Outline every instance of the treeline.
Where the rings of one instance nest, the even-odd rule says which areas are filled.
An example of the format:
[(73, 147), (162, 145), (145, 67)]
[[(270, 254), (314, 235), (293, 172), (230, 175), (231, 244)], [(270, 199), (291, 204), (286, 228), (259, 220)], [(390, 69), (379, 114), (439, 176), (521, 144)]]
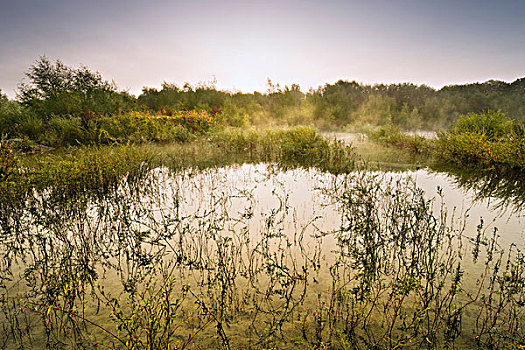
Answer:
[(508, 116), (515, 119), (522, 119), (525, 115), (525, 77), (510, 83), (495, 81), (464, 85), (447, 86), (439, 90), (423, 85), (418, 86), (413, 84), (369, 85), (352, 82), (342, 81), (302, 93), (298, 85), (286, 86), (282, 88), (268, 80), (268, 91), (264, 94), (256, 92), (251, 94), (220, 91), (211, 86), (204, 85), (195, 87), (186, 84), (181, 88), (173, 84), (164, 83), (161, 89), (145, 88), (137, 100), (138, 105), (153, 111), (164, 111), (168, 109), (183, 109), (200, 108), (208, 110), (221, 110), (223, 122), (236, 126), (269, 124), (274, 125), (283, 125), (312, 124), (322, 129), (361, 129), (368, 125), (372, 126), (393, 124), (403, 129), (420, 129), (433, 130), (449, 127), (463, 114), (478, 113), (488, 110), (502, 110)]
[(44, 140), (57, 139), (46, 143), (56, 143), (65, 129), (79, 129), (70, 133), (92, 127), (93, 123), (115, 116), (137, 112), (152, 115), (176, 115), (183, 111), (196, 110), (206, 112), (213, 117), (214, 124), (242, 127), (252, 125), (256, 126), (313, 125), (321, 129), (356, 130), (379, 125), (394, 125), (402, 129), (438, 129), (451, 126), (460, 115), (491, 110), (502, 110), (509, 118), (522, 119), (525, 114), (525, 77), (510, 83), (490, 80), (484, 83), (447, 86), (439, 90), (423, 85), (408, 84), (370, 85), (344, 81), (326, 85), (304, 93), (297, 84), (282, 87), (268, 80), (268, 90), (264, 93), (235, 93), (217, 90), (213, 84), (201, 84), (194, 86), (187, 83), (181, 86), (165, 82), (160, 89), (144, 88), (138, 98), (120, 89), (115, 84), (104, 80), (99, 73), (85, 67), (75, 68), (68, 67), (60, 61), (53, 62), (42, 56), (26, 71), (26, 79), (18, 88), (16, 100), (9, 100), (0, 90), (0, 134), (3, 139), (21, 137)]

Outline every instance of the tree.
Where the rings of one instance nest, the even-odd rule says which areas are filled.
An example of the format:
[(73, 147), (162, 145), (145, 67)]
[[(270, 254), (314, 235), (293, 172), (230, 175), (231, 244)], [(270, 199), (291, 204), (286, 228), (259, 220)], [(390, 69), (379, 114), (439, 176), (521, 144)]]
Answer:
[(32, 108), (38, 115), (50, 117), (54, 115), (63, 116), (80, 114), (86, 109), (99, 113), (114, 113), (131, 102), (132, 98), (129, 94), (117, 91), (116, 85), (103, 80), (99, 72), (94, 72), (83, 66), (77, 69), (66, 66), (62, 61), (58, 60), (53, 63), (43, 55), (24, 73), (30, 82), (19, 84), (18, 98), (21, 103)]
[(7, 95), (3, 94), (1, 88), (0, 90), (0, 106), (8, 101)]

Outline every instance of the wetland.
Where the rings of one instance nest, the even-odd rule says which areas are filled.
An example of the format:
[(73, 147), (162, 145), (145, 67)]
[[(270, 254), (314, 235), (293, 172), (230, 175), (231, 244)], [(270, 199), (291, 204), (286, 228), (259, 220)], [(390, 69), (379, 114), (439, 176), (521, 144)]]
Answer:
[[(334, 158), (323, 166), (313, 155), (295, 163), (288, 158), (287, 148), (273, 155), (255, 142), (248, 156), (245, 147), (210, 167), (211, 156), (197, 168), (174, 162), (161, 165), (158, 159), (182, 158), (181, 146), (143, 146), (74, 150), (70, 155), (37, 155), (16, 174), (32, 184), (4, 189), (2, 207), (2, 344), (9, 348), (43, 347), (180, 348), (479, 348), (502, 348), (523, 344), (524, 273), (523, 246), (523, 193), (517, 181), (506, 184), (490, 178), (436, 170), (394, 167), (388, 162), (386, 170), (377, 159), (373, 169), (346, 160), (343, 168)], [(332, 149), (331, 156), (359, 157), (349, 145), (317, 138), (306, 129), (298, 129), (278, 136), (294, 144), (294, 149), (313, 151), (302, 142)], [(57, 174), (53, 180), (42, 184), (37, 177), (49, 178), (49, 171)], [(258, 157), (272, 157), (261, 163)], [(194, 160), (191, 146), (188, 157)]]

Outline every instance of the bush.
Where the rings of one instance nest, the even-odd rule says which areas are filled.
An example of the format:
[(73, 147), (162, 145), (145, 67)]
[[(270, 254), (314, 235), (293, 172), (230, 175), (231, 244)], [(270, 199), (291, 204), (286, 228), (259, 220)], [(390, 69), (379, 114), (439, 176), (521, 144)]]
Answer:
[(418, 135), (410, 135), (400, 132), (396, 126), (390, 125), (379, 127), (367, 132), (368, 136), (374, 141), (389, 145), (394, 146), (400, 149), (405, 149), (416, 154), (427, 154), (431, 153), (433, 146), (432, 140), (430, 140)]
[(470, 133), (482, 135), (488, 140), (496, 140), (504, 136), (508, 136), (510, 131), (512, 130), (513, 122), (507, 119), (501, 111), (489, 111), (480, 114), (472, 113), (468, 114), (461, 117), (460, 118), (451, 132), (459, 134), (464, 133)]
[(107, 118), (102, 119), (100, 123), (100, 137), (101, 142), (117, 141), (121, 142), (126, 141), (140, 142), (151, 141), (177, 141), (182, 142), (190, 140), (194, 134), (202, 134), (210, 130), (215, 124), (214, 120), (207, 112), (191, 111), (184, 111), (171, 115), (154, 115), (143, 112), (137, 112), (122, 114)]
[(517, 170), (525, 168), (525, 140), (523, 136), (525, 128), (523, 121), (514, 121), (507, 119), (503, 113), (488, 111), (480, 114), (471, 114), (461, 117), (454, 128), (445, 132), (439, 133), (436, 143), (436, 154), (440, 160), (464, 166), (488, 168), (512, 169)]

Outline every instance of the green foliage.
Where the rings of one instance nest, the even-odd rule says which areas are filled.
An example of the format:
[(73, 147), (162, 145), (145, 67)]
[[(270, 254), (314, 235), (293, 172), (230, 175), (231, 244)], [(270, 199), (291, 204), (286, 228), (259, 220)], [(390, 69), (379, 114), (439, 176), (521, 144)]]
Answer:
[(32, 138), (37, 135), (39, 131), (38, 128), (34, 128), (30, 127), (26, 129), (24, 125), (29, 119), (35, 118), (34, 114), (28, 109), (23, 106), (19, 103), (15, 101), (8, 100), (7, 96), (3, 95), (0, 90), (0, 135), (10, 138), (23, 134)]
[(397, 127), (393, 126), (380, 127), (368, 132), (369, 137), (374, 141), (404, 149), (416, 154), (423, 154), (439, 162), (451, 164), (462, 167), (516, 171), (521, 171), (525, 166), (525, 122), (508, 119), (501, 111), (489, 111), (478, 114), (472, 113), (461, 117), (452, 129), (438, 133), (437, 139), (431, 140), (415, 135), (410, 135), (400, 132)]
[(495, 82), (444, 88), (437, 91), (424, 85), (418, 86), (413, 84), (367, 85), (354, 82), (340, 81), (310, 91), (306, 94), (302, 93), (297, 85), (281, 87), (269, 81), (267, 94), (255, 93), (251, 94), (216, 91), (213, 85), (193, 87), (187, 83), (183, 89), (171, 84), (164, 84), (162, 90), (146, 89), (138, 99), (139, 103), (155, 111), (160, 111), (167, 107), (178, 109), (186, 109), (201, 107), (210, 111), (214, 108), (224, 112), (220, 119), (222, 124), (234, 126), (259, 125), (274, 126), (287, 126), (313, 124), (322, 129), (335, 129), (350, 125), (369, 124), (375, 126), (393, 124), (404, 130), (422, 129), (436, 129), (450, 126), (461, 114), (480, 111), (488, 107), (495, 108), (503, 104), (503, 109), (511, 111), (514, 118), (522, 118), (525, 113), (522, 107), (523, 102), (520, 85), (524, 83), (520, 80), (510, 84), (500, 82), (491, 90)]
[(314, 167), (334, 173), (344, 173), (354, 170), (357, 158), (352, 147), (336, 141), (331, 142), (322, 137), (312, 127), (296, 127), (287, 129), (268, 129), (264, 130), (250, 129), (245, 130), (234, 128), (226, 128), (211, 135), (212, 142), (216, 142), (220, 152), (224, 155), (240, 155), (243, 162), (273, 162), (283, 167)]
[(13, 153), (9, 146), (5, 144), (0, 142), (0, 181), (4, 181), (11, 175), (14, 166), (14, 162)]
[(455, 127), (445, 132), (440, 133), (436, 143), (436, 155), (442, 161), (465, 166), (517, 170), (525, 168), (525, 124), (521, 121), (508, 120), (502, 112), (488, 111), (480, 114), (469, 114), (459, 119)]
[(26, 72), (27, 82), (20, 85), (18, 95), (19, 102), (10, 101), (0, 92), (0, 132), (9, 138), (27, 138), (48, 145), (106, 142), (118, 140), (144, 141), (187, 140), (206, 126), (183, 122), (179, 123), (180, 127), (169, 127), (169, 123), (152, 121), (131, 116), (136, 112), (154, 115), (174, 116), (191, 111), (207, 112), (213, 119), (215, 124), (221, 127), (285, 127), (305, 125), (313, 125), (321, 130), (362, 129), (370, 127), (394, 125), (401, 130), (436, 129), (450, 126), (464, 113), (479, 113), (487, 108), (500, 109), (515, 119), (523, 118), (525, 101), (523, 93), (524, 79), (519, 79), (512, 83), (493, 81), (476, 84), (449, 86), (436, 90), (424, 85), (419, 86), (412, 84), (369, 85), (355, 82), (339, 81), (305, 93), (295, 84), (282, 87), (268, 79), (268, 90), (264, 93), (235, 93), (217, 90), (214, 82), (200, 83), (195, 86), (185, 83), (182, 87), (164, 82), (161, 89), (143, 88), (142, 94), (136, 98), (125, 92), (119, 91), (115, 84), (103, 80), (100, 74), (85, 67), (73, 68), (67, 66), (60, 61), (53, 62), (42, 56)]
[(459, 134), (462, 133), (472, 133), (484, 135), (487, 140), (496, 140), (508, 136), (512, 131), (514, 123), (506, 118), (504, 113), (499, 110), (497, 111), (489, 111), (479, 114), (473, 113), (463, 116), (458, 120), (453, 129), (448, 132)]
[(219, 107), (223, 104), (228, 94), (224, 92), (216, 90), (213, 84), (201, 84), (195, 87), (191, 86), (188, 82), (181, 89), (177, 85), (164, 82), (161, 90), (150, 88), (143, 88), (142, 94), (137, 99), (139, 105), (146, 107), (150, 110), (155, 111), (161, 111), (167, 108), (177, 110), (208, 109), (210, 112), (213, 107)]
[(175, 115), (153, 115), (146, 113), (131, 113), (121, 114), (108, 118), (104, 118), (99, 121), (99, 138), (100, 142), (123, 142), (130, 141), (134, 142), (157, 141), (176, 141), (183, 142), (192, 139), (195, 135), (207, 132), (213, 126), (214, 120), (204, 112), (189, 111), (179, 113)]
[(185, 111), (170, 115), (154, 115), (144, 112), (132, 112), (103, 117), (85, 109), (81, 116), (71, 117), (53, 117), (46, 121), (31, 114), (21, 115), (18, 119), (4, 120), (6, 127), (11, 126), (4, 135), (10, 138), (27, 138), (43, 145), (56, 147), (72, 145), (104, 144), (117, 142), (122, 143), (128, 142), (169, 141), (184, 142), (190, 140), (196, 136), (208, 132), (215, 124), (215, 119), (205, 112)]
[(367, 134), (371, 139), (377, 142), (396, 147), (400, 149), (404, 149), (416, 154), (430, 154), (433, 149), (433, 141), (418, 135), (410, 135), (399, 131), (398, 127), (391, 125), (379, 127), (368, 131)]
[(80, 193), (85, 194), (90, 192), (97, 193), (103, 193), (117, 185), (122, 178), (126, 176), (132, 178), (138, 176), (148, 168), (150, 155), (139, 149), (131, 146), (116, 146), (112, 147), (102, 146), (85, 147), (66, 149), (58, 153), (42, 155), (38, 157), (20, 158), (20, 168), (25, 170), (19, 174), (21, 183), (28, 183), (36, 189), (47, 189), (56, 195), (70, 197)]
[(20, 84), (18, 96), (21, 103), (31, 108), (38, 116), (43, 117), (79, 115), (85, 107), (97, 113), (107, 114), (129, 109), (133, 102), (131, 96), (126, 93), (118, 92), (116, 86), (103, 80), (99, 73), (90, 71), (86, 66), (76, 69), (68, 67), (58, 60), (53, 64), (47, 57), (41, 57), (25, 72), (29, 82)]

